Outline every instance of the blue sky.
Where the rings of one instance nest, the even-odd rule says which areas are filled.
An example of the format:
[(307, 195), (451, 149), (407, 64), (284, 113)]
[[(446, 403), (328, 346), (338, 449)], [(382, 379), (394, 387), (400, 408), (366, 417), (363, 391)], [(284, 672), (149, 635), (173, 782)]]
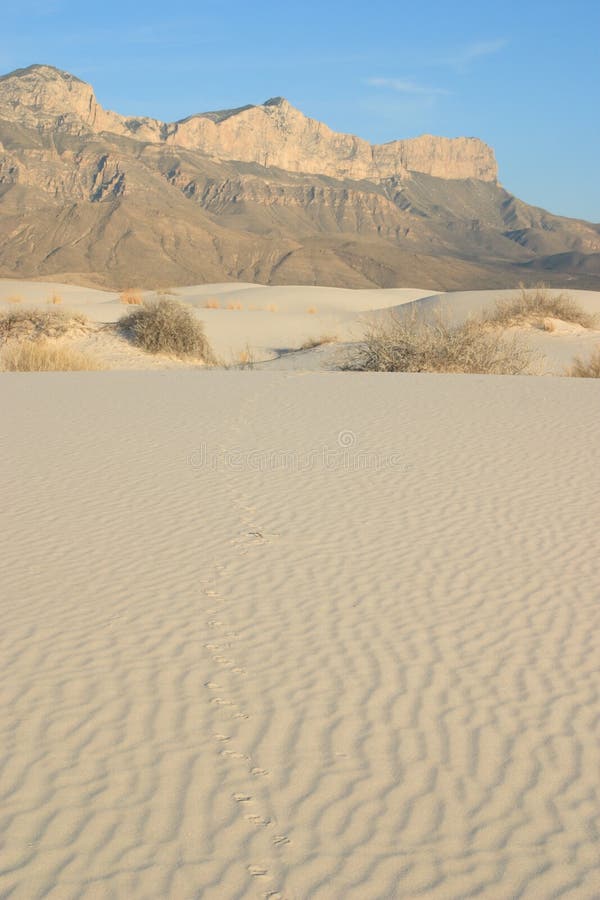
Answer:
[(51, 0), (24, 0), (3, 10), (0, 38), (0, 72), (42, 61), (70, 71), (93, 84), (100, 103), (121, 113), (173, 120), (195, 112), (260, 102), (280, 94), (306, 113), (336, 128), (378, 142), (425, 133), (478, 136), (496, 148), (502, 184), (524, 200), (562, 214), (600, 221), (600, 0), (507, 0), (503, 3), (490, 0), (375, 0), (357, 5), (337, 0), (305, 0), (301, 3), (208, 0), (134, 3), (109, 0), (99, 4)]

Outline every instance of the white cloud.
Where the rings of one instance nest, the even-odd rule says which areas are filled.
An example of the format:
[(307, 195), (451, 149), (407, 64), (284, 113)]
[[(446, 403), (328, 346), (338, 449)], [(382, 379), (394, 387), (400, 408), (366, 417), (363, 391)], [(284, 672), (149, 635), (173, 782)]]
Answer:
[(447, 66), (458, 69), (464, 69), (471, 63), (477, 60), (497, 53), (507, 46), (508, 42), (504, 39), (495, 39), (473, 42), (461, 48), (450, 54), (429, 60), (429, 65), (443, 66)]
[(430, 97), (436, 95), (447, 95), (451, 92), (443, 88), (434, 87), (421, 84), (411, 79), (404, 78), (371, 77), (365, 80), (367, 84), (373, 87), (386, 88), (402, 94), (426, 96)]

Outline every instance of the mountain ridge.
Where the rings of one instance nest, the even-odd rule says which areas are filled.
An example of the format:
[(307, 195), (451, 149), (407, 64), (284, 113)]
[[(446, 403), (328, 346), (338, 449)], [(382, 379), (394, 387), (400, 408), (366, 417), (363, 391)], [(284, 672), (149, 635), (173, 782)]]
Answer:
[(475, 139), (418, 138), (376, 146), (351, 135), (341, 135), (308, 118), (281, 98), (230, 110), (195, 115), (179, 124), (148, 118), (125, 118), (100, 107), (89, 84), (53, 67), (37, 65), (0, 77), (0, 276), (78, 280), (114, 288), (136, 285), (146, 287), (236, 280), (276, 284), (321, 284), (349, 287), (390, 287), (412, 285), (439, 290), (513, 286), (522, 280), (600, 288), (600, 225), (564, 218), (523, 203), (499, 184), (493, 150)]
[(487, 181), (497, 181), (497, 166), (492, 149), (477, 138), (447, 138), (428, 135), (374, 145), (354, 135), (334, 132), (325, 124), (306, 116), (282, 97), (274, 97), (261, 104), (250, 104), (234, 109), (197, 113), (174, 122), (164, 122), (148, 117), (127, 117), (103, 108), (98, 102), (92, 87), (80, 79), (54, 67), (37, 64), (8, 74), (0, 80), (0, 113), (4, 118), (45, 125), (49, 128), (81, 133), (85, 130), (135, 136), (139, 140), (185, 147), (222, 159), (254, 162), (266, 167), (275, 166), (286, 170), (362, 179), (380, 180), (394, 176), (406, 176), (411, 170), (451, 178), (471, 177)]

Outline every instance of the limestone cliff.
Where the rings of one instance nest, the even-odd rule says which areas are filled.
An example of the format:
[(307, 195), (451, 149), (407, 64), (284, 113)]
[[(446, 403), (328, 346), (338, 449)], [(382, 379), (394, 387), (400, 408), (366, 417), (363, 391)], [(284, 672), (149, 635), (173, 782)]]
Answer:
[(411, 171), (453, 180), (470, 178), (488, 182), (497, 181), (497, 167), (492, 149), (476, 138), (445, 138), (426, 135), (376, 146), (352, 135), (336, 133), (322, 123), (305, 116), (282, 98), (274, 98), (260, 105), (212, 113), (199, 114), (169, 125), (150, 118), (129, 118), (104, 110), (97, 102), (92, 88), (74, 76), (48, 66), (32, 66), (0, 78), (0, 117), (27, 126), (76, 134), (109, 132), (152, 142), (199, 151), (216, 159), (247, 162), (294, 172), (327, 175), (334, 178), (379, 181), (394, 177), (407, 177)]

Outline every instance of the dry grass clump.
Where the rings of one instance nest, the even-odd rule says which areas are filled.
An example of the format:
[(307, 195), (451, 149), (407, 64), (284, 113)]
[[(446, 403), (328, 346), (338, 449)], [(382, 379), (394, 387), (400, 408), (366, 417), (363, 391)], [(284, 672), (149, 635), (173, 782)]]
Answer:
[(600, 378), (600, 348), (597, 348), (588, 360), (583, 360), (577, 357), (574, 361), (572, 366), (568, 373), (572, 377), (595, 378)]
[(369, 324), (362, 343), (345, 367), (352, 370), (390, 372), (423, 372), (479, 374), (522, 374), (529, 370), (533, 354), (516, 335), (509, 338), (477, 321), (468, 321), (461, 325), (449, 325), (441, 319), (433, 321), (417, 321), (415, 317), (407, 319), (393, 313)]
[(56, 309), (46, 310), (21, 308), (0, 313), (0, 341), (4, 341), (14, 338), (25, 339), (54, 338), (65, 334), (73, 328), (85, 326), (88, 322), (84, 315)]
[(119, 294), (120, 302), (126, 305), (131, 305), (140, 306), (143, 302), (143, 296), (139, 290), (131, 289), (126, 289)]
[(61, 296), (58, 293), (54, 292), (48, 300), (48, 304), (53, 305), (58, 305), (62, 304), (63, 300)]
[(234, 310), (236, 311), (243, 310), (243, 306), (241, 303), (237, 302), (231, 302), (227, 305), (226, 309), (229, 310)]
[(246, 343), (246, 348), (238, 354), (237, 365), (242, 369), (253, 369), (256, 363), (256, 355), (253, 349)]
[(11, 304), (19, 304), (21, 303), (23, 299), (21, 295), (11, 295), (6, 298), (6, 302), (10, 303)]
[(220, 309), (220, 303), (218, 299), (214, 298), (210, 298), (205, 302), (204, 308), (209, 309)]
[(0, 354), (0, 365), (3, 370), (15, 372), (83, 371), (99, 371), (105, 367), (92, 356), (51, 342), (43, 338), (36, 340), (12, 341), (6, 344)]
[(118, 327), (127, 334), (135, 344), (148, 352), (173, 354), (180, 357), (195, 357), (207, 362), (213, 362), (213, 356), (201, 322), (197, 320), (191, 307), (171, 298), (162, 297), (156, 300), (148, 300), (118, 321)]
[(487, 318), (488, 323), (498, 325), (507, 326), (533, 320), (541, 320), (542, 326), (545, 330), (553, 330), (552, 326), (546, 329), (543, 319), (552, 318), (567, 322), (578, 324), (586, 328), (592, 327), (595, 321), (594, 317), (586, 312), (571, 296), (565, 293), (553, 294), (543, 285), (539, 285), (531, 290), (521, 286), (520, 291), (514, 297), (498, 301), (494, 310)]
[(312, 337), (307, 339), (299, 348), (299, 350), (308, 350), (313, 349), (324, 344), (333, 343), (338, 341), (337, 335), (331, 334), (324, 334), (319, 337)]

